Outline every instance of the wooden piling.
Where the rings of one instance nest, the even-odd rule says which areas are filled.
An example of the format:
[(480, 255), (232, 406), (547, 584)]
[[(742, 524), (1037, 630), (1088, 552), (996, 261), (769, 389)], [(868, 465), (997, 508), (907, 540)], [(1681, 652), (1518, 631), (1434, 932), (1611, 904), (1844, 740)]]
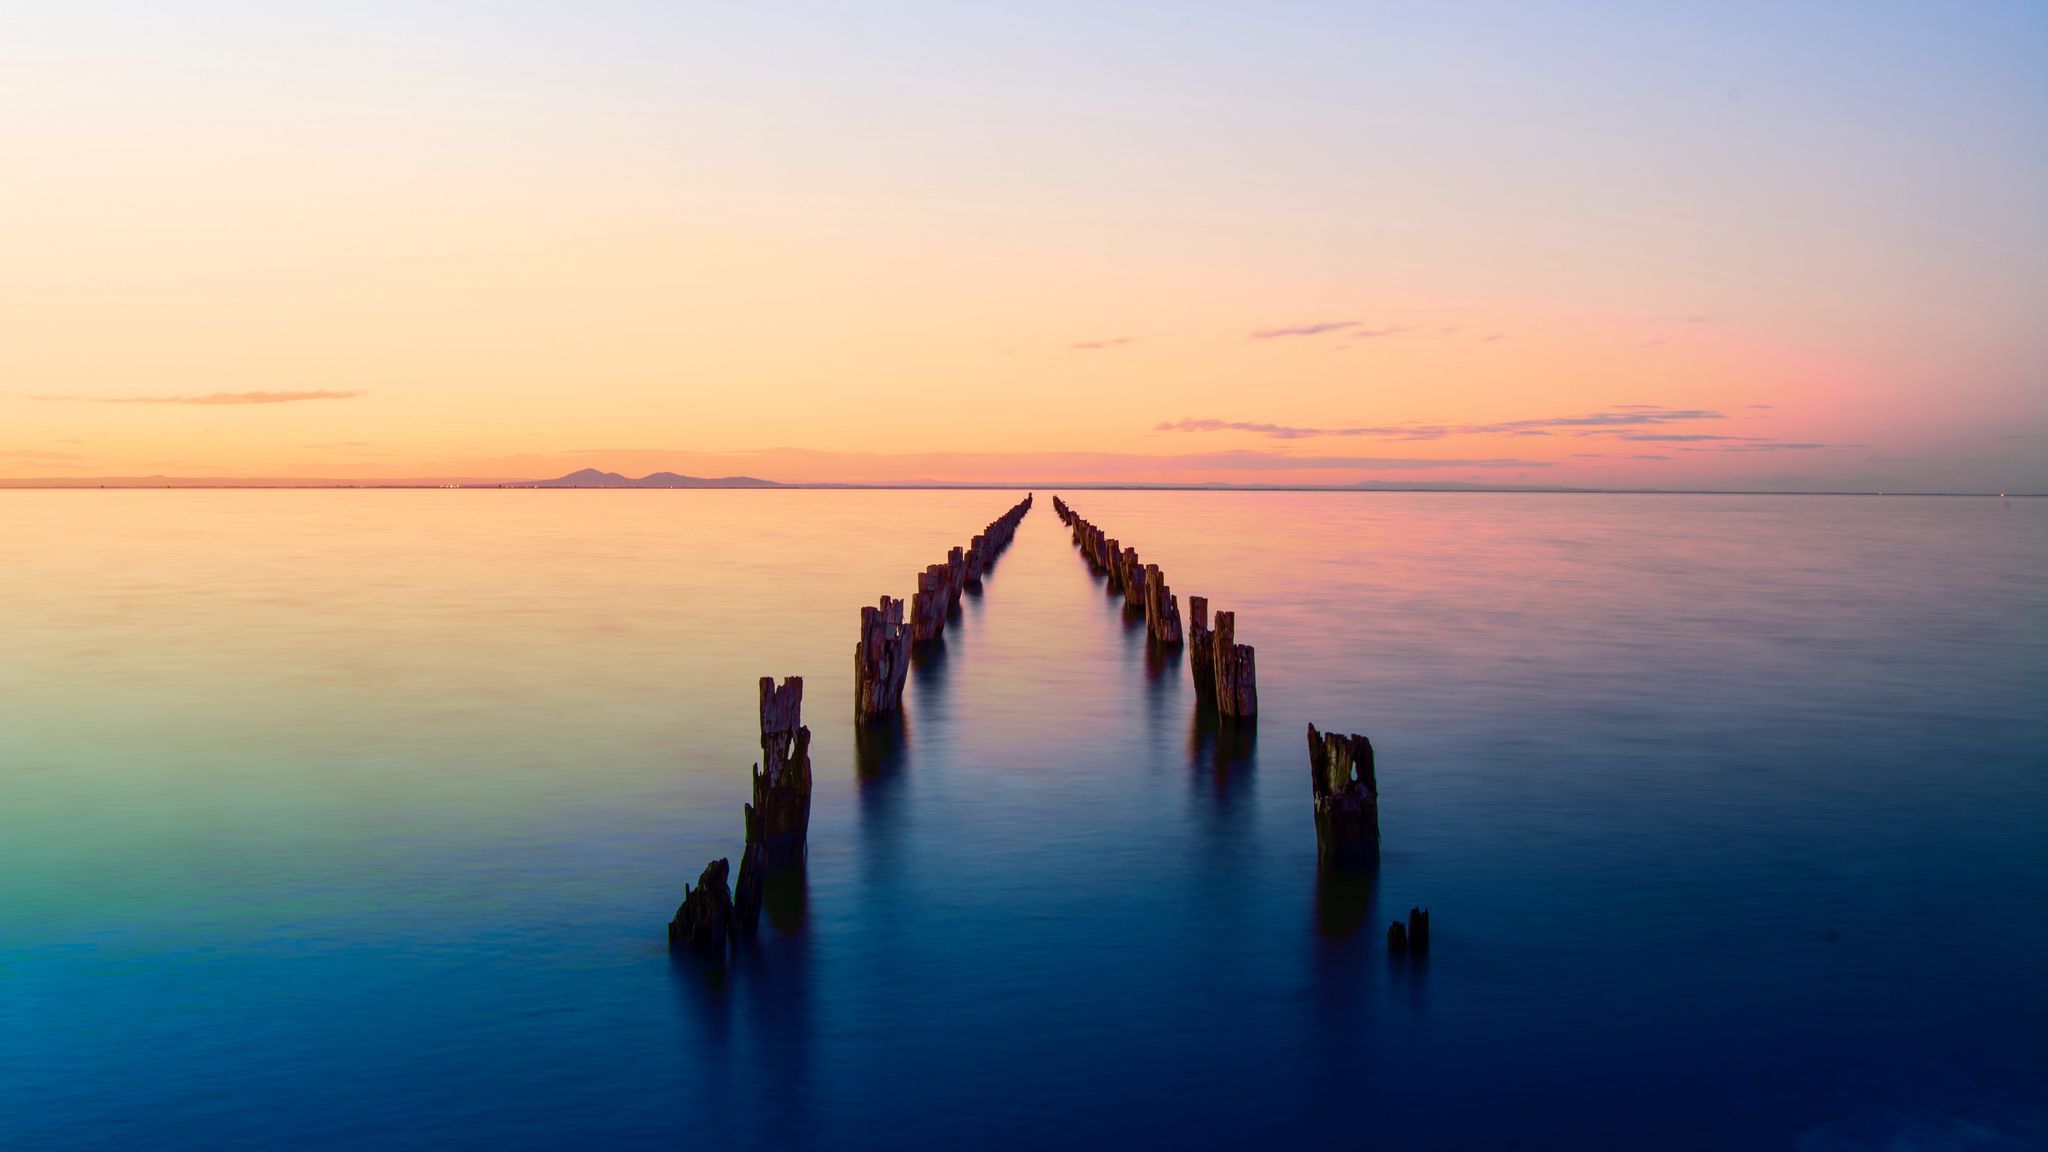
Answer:
[(1182, 644), (1182, 628), (1178, 601), (1166, 583), (1162, 572), (1156, 564), (1146, 564), (1144, 568), (1144, 596), (1148, 633), (1153, 641), (1166, 646)]
[(1190, 625), (1189, 632), (1191, 673), (1198, 700), (1198, 707), (1212, 707), (1216, 692), (1215, 654), (1215, 638), (1209, 624), (1208, 601), (1204, 596), (1190, 596)]
[(1320, 732), (1310, 723), (1308, 733), (1314, 815), (1319, 860), (1326, 865), (1364, 865), (1378, 862), (1380, 840), (1373, 747), (1365, 736)]
[(685, 896), (668, 926), (668, 942), (671, 951), (683, 951), (721, 962), (725, 959), (732, 917), (733, 901), (728, 885), (729, 863), (724, 857), (710, 862), (703, 870), (694, 889), (687, 885)]
[(913, 633), (904, 623), (904, 602), (884, 595), (878, 607), (863, 607), (861, 611), (861, 638), (856, 646), (856, 717), (864, 719), (897, 711), (900, 706), (909, 667)]
[(800, 723), (803, 678), (789, 676), (778, 689), (771, 676), (760, 679), (760, 722), (763, 762), (755, 767), (753, 778), (753, 808), (765, 854), (770, 864), (801, 857), (805, 849), (811, 800), (812, 776), (808, 750), (811, 732)]
[(1215, 701), (1219, 716), (1227, 720), (1255, 718), (1258, 710), (1254, 647), (1234, 643), (1234, 612), (1219, 612), (1215, 616), (1213, 647), (1216, 689)]

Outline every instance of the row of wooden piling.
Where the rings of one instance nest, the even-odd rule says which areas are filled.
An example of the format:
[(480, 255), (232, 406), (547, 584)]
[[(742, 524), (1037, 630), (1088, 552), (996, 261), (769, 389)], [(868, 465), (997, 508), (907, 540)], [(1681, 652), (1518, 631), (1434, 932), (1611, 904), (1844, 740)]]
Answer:
[[(1320, 865), (1335, 868), (1374, 867), (1380, 856), (1377, 783), (1372, 746), (1364, 735), (1319, 732), (1312, 723), (1308, 729), (1313, 808)], [(1254, 647), (1236, 643), (1234, 612), (1217, 612), (1212, 630), (1206, 597), (1189, 596), (1190, 667), (1199, 708), (1210, 709), (1223, 720), (1250, 720), (1258, 711)], [(1127, 604), (1144, 604), (1150, 637), (1161, 644), (1179, 644), (1181, 639), (1179, 609), (1157, 565), (1139, 563), (1137, 552), (1084, 518), (1058, 496), (1053, 497), (1054, 510), (1071, 531), (1074, 544), (1096, 571), (1106, 574), (1112, 588), (1124, 591)], [(1390, 934), (1390, 946), (1419, 953), (1428, 947), (1427, 910), (1418, 910), (1419, 923)]]
[[(670, 949), (722, 960), (732, 942), (756, 931), (768, 874), (800, 862), (805, 855), (812, 793), (809, 729), (801, 723), (803, 678), (792, 675), (778, 686), (771, 676), (759, 680), (759, 721), (762, 759), (752, 770), (752, 802), (743, 806), (745, 842), (737, 879), (728, 887), (731, 870), (727, 857), (709, 862), (667, 926)], [(978, 588), (1033, 504), (1030, 494), (974, 536), (966, 548), (951, 548), (946, 563), (927, 566), (910, 601), (910, 621), (905, 623), (905, 601), (883, 596), (878, 607), (862, 608), (861, 637), (856, 646), (856, 714), (859, 721), (899, 710), (913, 644), (937, 639), (965, 589)]]
[[(1197, 708), (1210, 709), (1221, 719), (1234, 721), (1254, 719), (1258, 711), (1254, 646), (1235, 643), (1234, 612), (1217, 612), (1214, 629), (1210, 628), (1207, 598), (1190, 595), (1189, 641), (1191, 673), (1197, 696)], [(1070, 528), (1074, 544), (1095, 570), (1106, 574), (1112, 589), (1123, 592), (1127, 606), (1145, 610), (1149, 638), (1162, 645), (1177, 646), (1184, 641), (1179, 604), (1158, 565), (1142, 563), (1135, 548), (1128, 547), (1079, 515), (1057, 495), (1053, 501), (1056, 514)]]
[(861, 630), (855, 653), (856, 677), (856, 718), (864, 720), (898, 711), (907, 676), (912, 645), (939, 639), (964, 590), (979, 588), (984, 576), (1012, 541), (1017, 527), (1032, 506), (1033, 496), (1029, 495), (991, 523), (964, 548), (951, 548), (946, 563), (929, 565), (917, 578), (917, 588), (909, 602), (907, 624), (904, 601), (884, 595), (877, 606), (861, 609)]

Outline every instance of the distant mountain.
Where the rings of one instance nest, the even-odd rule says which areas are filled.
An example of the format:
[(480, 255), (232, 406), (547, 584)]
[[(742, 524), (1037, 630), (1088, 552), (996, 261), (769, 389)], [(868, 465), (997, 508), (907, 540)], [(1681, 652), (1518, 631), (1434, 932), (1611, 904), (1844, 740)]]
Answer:
[(666, 488), (670, 489), (739, 488), (771, 488), (784, 486), (777, 482), (744, 476), (709, 478), (692, 477), (665, 471), (655, 473), (636, 479), (618, 473), (586, 468), (555, 479), (529, 482), (526, 486), (540, 488)]

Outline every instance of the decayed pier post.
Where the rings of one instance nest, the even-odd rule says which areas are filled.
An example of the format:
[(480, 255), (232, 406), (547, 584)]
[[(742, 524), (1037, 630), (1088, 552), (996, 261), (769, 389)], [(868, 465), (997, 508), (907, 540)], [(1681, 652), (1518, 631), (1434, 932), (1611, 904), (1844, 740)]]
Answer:
[(1319, 860), (1328, 865), (1360, 865), (1378, 862), (1380, 840), (1373, 747), (1365, 736), (1319, 732), (1312, 723), (1308, 727), (1314, 817)]
[(1145, 566), (1140, 560), (1135, 547), (1125, 547), (1120, 562), (1120, 576), (1119, 585), (1123, 590), (1127, 607), (1143, 609), (1145, 604)]
[(1226, 719), (1244, 719), (1255, 717), (1258, 712), (1254, 647), (1234, 643), (1234, 612), (1220, 612), (1216, 612), (1213, 642), (1213, 662), (1215, 667), (1216, 705), (1219, 715)]
[(763, 899), (768, 865), (765, 846), (762, 840), (759, 817), (753, 805), (747, 803), (743, 808), (745, 831), (744, 849), (733, 894), (733, 920), (736, 933), (750, 935), (756, 931)]
[(803, 680), (793, 675), (778, 688), (771, 676), (760, 679), (760, 723), (763, 760), (753, 773), (753, 808), (766, 858), (771, 864), (801, 856), (805, 848), (811, 800), (812, 776), (808, 750), (811, 732), (800, 721)]
[(694, 890), (686, 884), (685, 897), (668, 926), (668, 940), (671, 951), (679, 950), (722, 961), (725, 956), (732, 919), (733, 903), (728, 885), (729, 861), (720, 857), (706, 865)]
[(863, 607), (861, 611), (861, 638), (856, 646), (856, 717), (862, 719), (894, 712), (899, 708), (909, 668), (912, 631), (904, 624), (904, 602), (884, 595), (878, 607)]
[(1146, 564), (1144, 568), (1144, 595), (1148, 632), (1153, 640), (1163, 645), (1179, 645), (1183, 638), (1178, 601), (1166, 583), (1163, 574), (1156, 564)]
[(910, 606), (912, 638), (915, 643), (925, 643), (937, 638), (943, 633), (948, 606), (945, 587), (945, 565), (929, 565), (918, 577), (918, 587), (912, 598)]
[(965, 585), (969, 588), (980, 588), (983, 571), (984, 557), (989, 548), (988, 534), (976, 534), (971, 540), (966, 555)]
[(1388, 931), (1388, 944), (1390, 952), (1420, 955), (1426, 954), (1429, 948), (1429, 909), (1412, 906), (1406, 924), (1399, 920), (1392, 921)]
[(1190, 647), (1190, 667), (1199, 706), (1212, 706), (1216, 691), (1215, 654), (1215, 638), (1209, 624), (1208, 602), (1205, 597), (1191, 596), (1189, 601), (1190, 609), (1190, 625), (1188, 634)]

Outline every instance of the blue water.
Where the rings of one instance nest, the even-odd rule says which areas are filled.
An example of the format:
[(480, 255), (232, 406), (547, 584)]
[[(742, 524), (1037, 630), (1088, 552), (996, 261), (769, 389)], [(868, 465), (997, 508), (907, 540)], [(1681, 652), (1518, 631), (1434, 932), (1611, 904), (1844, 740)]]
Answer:
[[(911, 678), (901, 732), (862, 750), (850, 722), (856, 613), (1017, 499), (998, 492), (92, 492), (0, 494), (0, 1148), (1214, 1146), (1317, 1142), (1367, 1147), (2048, 1148), (2048, 500), (1065, 492), (1078, 509), (1164, 567), (1176, 591), (1239, 612), (1239, 640), (1257, 645), (1263, 716), (1248, 741), (1198, 726), (1184, 658), (1157, 656), (1072, 549), (1043, 492), (1008, 554)], [(738, 854), (758, 676), (804, 674), (817, 780), (808, 869), (774, 891), (761, 941), (722, 975), (667, 956), (662, 928), (707, 858)], [(1376, 878), (1318, 876), (1303, 731), (1306, 723), (1369, 734), (1378, 750), (1385, 856)], [(1383, 929), (1415, 903), (1434, 910), (1428, 961), (1389, 961)]]

